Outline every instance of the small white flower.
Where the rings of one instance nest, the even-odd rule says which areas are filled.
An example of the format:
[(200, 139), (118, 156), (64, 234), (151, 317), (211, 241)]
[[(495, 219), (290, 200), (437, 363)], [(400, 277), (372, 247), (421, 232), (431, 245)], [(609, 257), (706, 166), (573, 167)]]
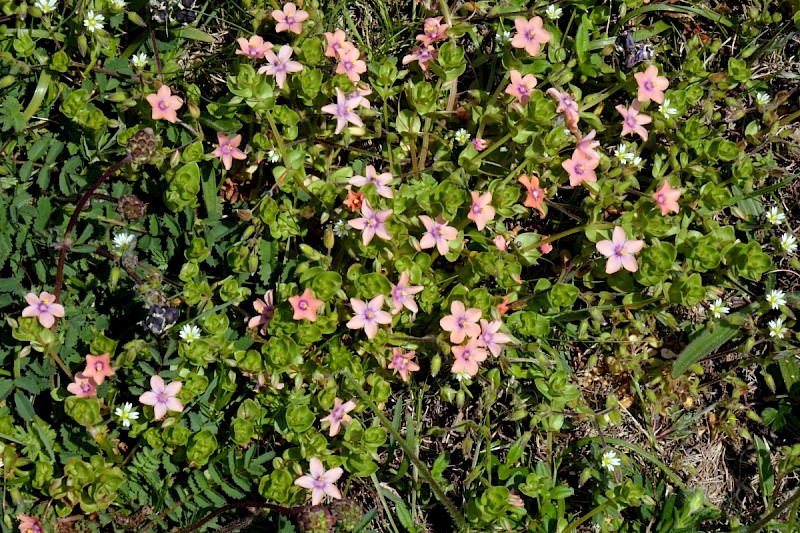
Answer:
[(640, 168), (643, 166), (643, 162), (642, 158), (638, 156), (634, 156), (631, 162), (631, 165), (635, 167)]
[(670, 107), (669, 99), (665, 98), (661, 104), (658, 109), (660, 114), (666, 118), (672, 118), (672, 116), (677, 115), (677, 109), (673, 107)]
[(467, 372), (460, 372), (454, 374), (455, 378), (460, 382), (467, 380), (465, 381), (467, 381), (471, 380), (472, 376)]
[(111, 5), (113, 9), (118, 10), (122, 10), (126, 7), (126, 2), (123, 0), (110, 0)]
[(148, 58), (147, 54), (143, 53), (138, 53), (140, 54), (135, 54), (131, 56), (131, 63), (134, 68), (138, 70), (144, 69), (147, 66)]
[(41, 10), (43, 14), (47, 14), (52, 12), (56, 9), (57, 5), (57, 0), (36, 0), (34, 6)]
[(119, 252), (124, 252), (132, 248), (135, 244), (135, 236), (132, 234), (122, 232), (116, 235), (113, 240), (113, 245)]
[(776, 337), (781, 340), (788, 332), (787, 328), (783, 327), (783, 318), (777, 318), (779, 319), (769, 321), (768, 324), (770, 337)]
[(139, 413), (135, 410), (133, 406), (130, 402), (125, 402), (121, 408), (119, 407), (115, 409), (115, 414), (119, 419), (123, 426), (127, 428), (131, 426), (131, 421), (139, 419)]
[(609, 450), (603, 454), (601, 461), (601, 466), (605, 468), (610, 472), (613, 472), (615, 468), (620, 466), (621, 462), (617, 455), (615, 451)]
[(782, 291), (776, 289), (769, 292), (766, 296), (766, 301), (770, 304), (772, 309), (775, 310), (779, 309), (779, 307), (786, 304), (785, 293)]
[(195, 325), (186, 324), (182, 327), (179, 333), (180, 338), (184, 340), (187, 344), (191, 344), (195, 340), (201, 339), (201, 330)]
[(561, 17), (562, 13), (562, 9), (551, 4), (546, 8), (545, 12), (547, 17), (551, 20), (556, 20)]
[(784, 233), (780, 239), (780, 244), (781, 248), (785, 254), (793, 254), (797, 249), (797, 239), (792, 234), (788, 233)]
[(84, 25), (88, 31), (93, 33), (98, 30), (102, 30), (104, 27), (103, 22), (105, 19), (102, 14), (96, 14), (91, 10), (86, 13), (86, 17), (84, 20)]
[(277, 163), (280, 159), (280, 154), (278, 154), (275, 150), (271, 150), (267, 152), (267, 159), (272, 163)]
[(333, 231), (336, 236), (341, 238), (347, 236), (349, 233), (349, 225), (343, 220), (339, 220), (334, 223), (333, 227)]
[(4, 463), (2, 459), (0, 459), (0, 468), (3, 468), (4, 467)]
[(721, 298), (716, 300), (716, 301), (709, 305), (709, 311), (713, 314), (714, 318), (721, 318), (723, 315), (727, 315), (730, 311), (729, 307), (725, 306)]
[(767, 211), (765, 215), (768, 222), (774, 225), (778, 225), (786, 221), (786, 215), (776, 207), (772, 207)]
[(766, 93), (760, 92), (758, 92), (755, 96), (755, 101), (758, 106), (763, 106), (770, 102), (770, 95)]
[(471, 135), (467, 131), (466, 129), (462, 128), (455, 133), (455, 139), (459, 144), (463, 145), (467, 143), (470, 139)]
[(511, 40), (511, 32), (507, 30), (496, 33), (496, 40), (497, 46), (501, 48), (507, 45)]
[(614, 152), (615, 157), (621, 162), (626, 163), (633, 163), (636, 157), (635, 153), (631, 151), (625, 143), (618, 145)]

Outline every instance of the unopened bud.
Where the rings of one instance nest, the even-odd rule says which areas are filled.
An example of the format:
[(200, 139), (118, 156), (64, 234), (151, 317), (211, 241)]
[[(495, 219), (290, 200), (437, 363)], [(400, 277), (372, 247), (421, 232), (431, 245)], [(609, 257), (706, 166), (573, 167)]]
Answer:
[(160, 138), (155, 134), (151, 128), (146, 128), (135, 133), (129, 140), (127, 146), (128, 153), (132, 158), (134, 163), (141, 164), (145, 164), (151, 161), (157, 155), (160, 142)]
[(189, 101), (187, 105), (190, 114), (194, 119), (198, 119), (200, 117), (201, 111), (199, 107), (195, 102)]
[(7, 75), (1, 78), (0, 79), (0, 89), (3, 89), (8, 87), (12, 85), (16, 80), (16, 76), (12, 75)]

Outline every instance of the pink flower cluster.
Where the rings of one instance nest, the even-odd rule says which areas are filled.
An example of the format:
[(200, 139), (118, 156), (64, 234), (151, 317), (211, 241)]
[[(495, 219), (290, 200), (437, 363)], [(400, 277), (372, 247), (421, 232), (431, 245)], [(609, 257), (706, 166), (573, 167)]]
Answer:
[(360, 81), (361, 74), (365, 73), (367, 69), (366, 62), (360, 59), (360, 51), (350, 42), (346, 40), (346, 36), (343, 30), (337, 29), (334, 33), (326, 32), (327, 47), (325, 52), (325, 56), (334, 58), (338, 60), (338, 64), (335, 72), (338, 74), (344, 74), (354, 83)]
[[(501, 353), (503, 344), (510, 342), (511, 338), (504, 333), (498, 332), (503, 323), (498, 320), (490, 322), (481, 318), (483, 312), (477, 308), (467, 309), (463, 302), (455, 300), (451, 304), (451, 314), (444, 317), (440, 320), (440, 325), (444, 331), (450, 332), (450, 342), (454, 344), (452, 350), (455, 360), (451, 369), (453, 373), (466, 373), (470, 376), (476, 375), (479, 370), (479, 364), (487, 359), (487, 351), (496, 357)], [(469, 339), (465, 345), (461, 345), (467, 337)]]
[(87, 397), (93, 397), (97, 395), (96, 387), (104, 382), (105, 378), (114, 375), (114, 371), (110, 363), (110, 357), (109, 352), (99, 356), (87, 355), (86, 360), (85, 369), (75, 375), (73, 384), (72, 382), (66, 387), (69, 392), (80, 398)]
[(451, 25), (441, 23), (441, 16), (437, 17), (425, 18), (423, 26), (423, 33), (416, 36), (416, 39), (421, 42), (421, 46), (416, 46), (411, 49), (411, 53), (405, 56), (402, 60), (403, 65), (416, 61), (423, 72), (427, 70), (429, 62), (438, 58), (438, 50), (432, 45), (436, 42), (443, 40), (447, 37), (447, 31)]

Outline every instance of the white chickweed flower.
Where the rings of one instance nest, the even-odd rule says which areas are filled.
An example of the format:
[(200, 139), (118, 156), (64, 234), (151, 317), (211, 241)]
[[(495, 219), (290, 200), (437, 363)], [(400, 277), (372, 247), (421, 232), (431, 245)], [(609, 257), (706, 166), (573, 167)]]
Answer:
[(56, 9), (57, 5), (57, 0), (36, 0), (33, 5), (40, 10), (41, 10), (43, 14), (47, 14), (52, 12)]
[(780, 210), (776, 207), (772, 207), (766, 212), (765, 216), (768, 222), (774, 225), (778, 225), (786, 221), (786, 215)]
[(129, 428), (132, 420), (137, 420), (139, 417), (139, 413), (135, 410), (133, 405), (129, 402), (125, 402), (122, 407), (116, 408), (115, 413), (124, 427)]
[(136, 238), (133, 234), (125, 233), (124, 232), (116, 235), (113, 240), (113, 245), (119, 252), (124, 252), (130, 249), (134, 246)]
[(455, 133), (455, 139), (459, 144), (464, 145), (470, 140), (471, 136), (466, 129), (462, 128)]
[(709, 305), (709, 311), (713, 314), (714, 318), (720, 318), (724, 315), (728, 314), (730, 310), (729, 307), (725, 306), (721, 298), (716, 300), (716, 301)]
[(768, 324), (770, 337), (776, 337), (781, 340), (788, 332), (787, 328), (783, 327), (783, 318), (777, 318), (779, 319), (769, 321)]
[(670, 107), (670, 100), (665, 98), (658, 108), (660, 114), (666, 118), (671, 118), (677, 114), (677, 109), (673, 107)]
[(120, 11), (124, 9), (127, 3), (123, 0), (110, 0), (111, 5), (113, 9)]
[(103, 22), (105, 19), (103, 15), (99, 13), (96, 14), (91, 10), (86, 13), (86, 17), (84, 20), (84, 25), (88, 31), (93, 33), (98, 30), (102, 30), (104, 27)]
[(792, 234), (788, 233), (784, 233), (780, 238), (780, 246), (785, 254), (793, 254), (797, 249), (797, 239)]
[(561, 17), (562, 13), (562, 9), (551, 4), (546, 8), (545, 13), (547, 17), (551, 20), (556, 20)]
[(138, 53), (140, 54), (135, 54), (131, 56), (131, 63), (134, 68), (138, 70), (144, 69), (147, 66), (148, 58), (147, 54), (143, 53)]
[(755, 96), (755, 101), (758, 106), (763, 106), (770, 102), (770, 95), (766, 93), (762, 92), (758, 92)]
[(503, 47), (510, 43), (511, 39), (511, 32), (507, 30), (496, 33), (496, 42), (499, 47)]
[(272, 163), (277, 163), (280, 159), (280, 154), (278, 154), (275, 150), (271, 150), (267, 152), (267, 159)]
[(786, 304), (785, 293), (782, 291), (776, 289), (771, 291), (766, 295), (765, 299), (770, 305), (773, 310), (777, 310), (781, 306)]
[(201, 330), (195, 325), (191, 324), (185, 324), (181, 329), (179, 333), (180, 338), (184, 340), (187, 344), (191, 344), (195, 340), (201, 339)]
[(347, 236), (349, 233), (349, 225), (343, 220), (339, 220), (334, 223), (333, 227), (333, 231), (336, 236), (341, 238)]
[(616, 451), (610, 450), (603, 454), (601, 461), (601, 466), (605, 468), (610, 472), (614, 471), (615, 467), (619, 467), (621, 464), (621, 460), (617, 456)]

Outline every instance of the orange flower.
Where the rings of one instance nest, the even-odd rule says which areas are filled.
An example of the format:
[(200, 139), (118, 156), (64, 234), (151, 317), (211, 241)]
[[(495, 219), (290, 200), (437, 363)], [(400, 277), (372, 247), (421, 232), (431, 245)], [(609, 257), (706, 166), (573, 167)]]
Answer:
[(348, 191), (348, 197), (343, 203), (352, 211), (350, 212), (355, 212), (360, 210), (363, 202), (364, 194), (359, 192)]
[(546, 216), (546, 213), (543, 207), (543, 203), (545, 198), (545, 190), (541, 188), (540, 189), (538, 177), (532, 174), (529, 180), (526, 175), (520, 176), (518, 180), (526, 189), (528, 194), (524, 202), (525, 206), (531, 207), (540, 211), (542, 217)]

